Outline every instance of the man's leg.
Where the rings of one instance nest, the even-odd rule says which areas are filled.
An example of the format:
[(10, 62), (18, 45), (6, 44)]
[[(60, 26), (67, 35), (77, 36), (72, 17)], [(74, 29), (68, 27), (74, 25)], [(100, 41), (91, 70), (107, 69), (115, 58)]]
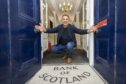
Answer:
[(65, 46), (60, 44), (59, 45), (55, 45), (52, 49), (51, 51), (58, 54), (64, 53), (63, 54), (65, 53), (64, 48), (65, 50)]
[(68, 57), (71, 57), (71, 59), (74, 54), (72, 53), (74, 52), (73, 49), (75, 47), (75, 43), (73, 42), (68, 42), (66, 46), (66, 50), (67, 50)]
[(73, 48), (75, 47), (75, 43), (73, 42), (68, 42), (66, 46), (67, 53), (68, 57), (68, 60), (67, 58), (68, 63), (71, 63), (72, 62), (72, 58), (74, 54)]

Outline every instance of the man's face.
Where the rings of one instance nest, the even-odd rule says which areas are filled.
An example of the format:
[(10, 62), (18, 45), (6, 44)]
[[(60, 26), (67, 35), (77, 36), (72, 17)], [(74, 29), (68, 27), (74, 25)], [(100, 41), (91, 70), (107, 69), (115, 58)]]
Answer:
[(69, 17), (67, 16), (62, 16), (62, 22), (64, 26), (67, 26), (69, 23)]

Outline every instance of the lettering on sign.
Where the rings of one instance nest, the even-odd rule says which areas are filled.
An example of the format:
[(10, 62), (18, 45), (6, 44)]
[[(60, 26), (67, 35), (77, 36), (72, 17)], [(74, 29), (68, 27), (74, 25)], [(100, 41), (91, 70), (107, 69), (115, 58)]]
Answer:
[(57, 73), (57, 70), (60, 75), (58, 76), (53, 75), (50, 73), (44, 73), (40, 75), (39, 74), (39, 78), (43, 79), (43, 81), (47, 81), (51, 83), (55, 83), (54, 84), (56, 83), (61, 84), (65, 84), (72, 83), (86, 79), (92, 75), (88, 72), (83, 72), (80, 74), (74, 75), (69, 77), (63, 76), (66, 75), (72, 75), (70, 74), (72, 71), (76, 71), (78, 73), (79, 72), (79, 68), (77, 66), (67, 67), (60, 67), (56, 66), (58, 67), (54, 67), (52, 71), (51, 70), (52, 73), (55, 72)]

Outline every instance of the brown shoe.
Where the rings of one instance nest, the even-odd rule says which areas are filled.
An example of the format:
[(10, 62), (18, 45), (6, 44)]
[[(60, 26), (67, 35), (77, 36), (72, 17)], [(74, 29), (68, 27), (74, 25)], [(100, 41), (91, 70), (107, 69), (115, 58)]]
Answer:
[(68, 57), (67, 62), (68, 63), (72, 63), (72, 58)]
[(69, 56), (65, 55), (61, 58), (63, 59), (67, 59), (68, 57)]

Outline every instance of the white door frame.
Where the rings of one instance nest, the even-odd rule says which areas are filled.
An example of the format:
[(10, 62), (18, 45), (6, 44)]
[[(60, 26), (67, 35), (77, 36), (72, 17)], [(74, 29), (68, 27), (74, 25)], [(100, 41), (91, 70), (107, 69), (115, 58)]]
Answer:
[[(40, 11), (41, 23), (46, 25), (45, 26), (47, 29), (48, 25), (48, 4), (47, 3), (43, 3), (43, 0), (40, 0)], [(43, 55), (44, 51), (46, 51), (48, 48), (48, 34), (46, 34), (42, 32), (41, 35), (41, 49), (42, 47), (41, 54), (41, 59), (43, 59)], [(45, 10), (45, 18), (46, 16), (45, 21), (43, 20), (44, 18), (43, 19), (44, 12), (44, 8)]]
[[(83, 47), (86, 51), (87, 53), (87, 57), (89, 60), (89, 64), (90, 66), (94, 66), (94, 34), (92, 33), (88, 34), (87, 34), (86, 38), (83, 38)], [(85, 10), (84, 6), (85, 7), (83, 3), (83, 23), (84, 21), (84, 17), (85, 18), (87, 18), (86, 25), (87, 23), (87, 29), (89, 29), (93, 24), (94, 26), (94, 0), (87, 0), (87, 2), (86, 6), (87, 4), (86, 9), (87, 10), (86, 14), (87, 12), (86, 17), (85, 17), (84, 13), (84, 8)], [(85, 42), (86, 39), (86, 44), (84, 44)], [(84, 26), (84, 22), (83, 24), (83, 28)], [(85, 45), (87, 46), (84, 46)]]
[[(43, 11), (44, 9), (43, 4), (43, 0), (40, 0), (40, 20), (42, 24), (43, 22)], [(42, 43), (43, 39), (43, 36), (41, 32), (41, 59), (44, 59), (43, 58), (43, 51), (42, 46), (43, 48), (43, 41)], [(41, 60), (41, 61), (42, 61), (43, 60)]]
[[(89, 65), (94, 66), (94, 33), (92, 33), (88, 35), (89, 37), (88, 41), (89, 43), (88, 56), (89, 54)], [(89, 24), (90, 26), (94, 25), (94, 0), (89, 0), (89, 4), (90, 2), (89, 7)]]

